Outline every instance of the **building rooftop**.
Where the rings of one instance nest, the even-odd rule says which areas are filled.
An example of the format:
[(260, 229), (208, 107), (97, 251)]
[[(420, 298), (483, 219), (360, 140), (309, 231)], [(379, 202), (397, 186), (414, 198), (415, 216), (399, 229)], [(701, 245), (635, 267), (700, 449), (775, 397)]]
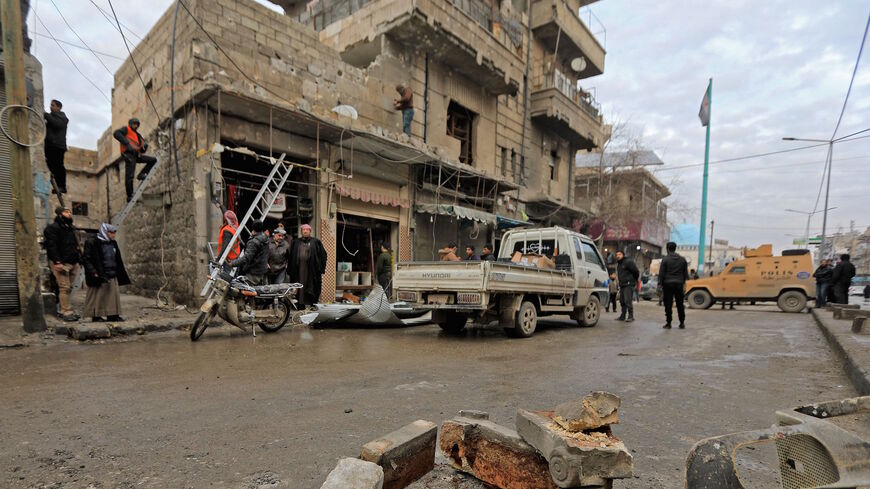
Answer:
[(599, 167), (602, 163), (603, 156), (603, 167), (642, 166), (655, 166), (664, 165), (664, 162), (651, 150), (641, 150), (637, 151), (623, 151), (607, 152), (603, 154), (598, 152), (578, 153), (576, 157), (576, 167)]

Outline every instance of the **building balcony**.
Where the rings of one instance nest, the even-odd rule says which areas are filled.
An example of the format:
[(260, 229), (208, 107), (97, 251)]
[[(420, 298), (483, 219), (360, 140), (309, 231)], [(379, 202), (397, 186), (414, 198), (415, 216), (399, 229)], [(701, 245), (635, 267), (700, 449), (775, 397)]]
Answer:
[(358, 10), (324, 27), (320, 34), (321, 41), (337, 49), (346, 62), (359, 66), (365, 66), (376, 58), (382, 48), (381, 36), (386, 35), (397, 43), (426, 51), (432, 59), (473, 80), (495, 95), (516, 94), (523, 76), (524, 49), (522, 23), (517, 19), (507, 19), (480, 0), (371, 0)]
[(535, 37), (553, 52), (557, 52), (557, 57), (570, 60), (582, 57), (585, 61), (585, 66), (576, 75), (581, 79), (604, 73), (605, 50), (584, 22), (578, 16), (579, 10), (573, 8), (564, 0), (532, 0), (530, 24)]
[(557, 72), (553, 77), (547, 77), (542, 86), (532, 88), (530, 98), (530, 115), (533, 121), (552, 131), (558, 135), (577, 145), (579, 149), (593, 149), (601, 146), (609, 136), (596, 101), (588, 94), (576, 88), (571, 80), (563, 77)]

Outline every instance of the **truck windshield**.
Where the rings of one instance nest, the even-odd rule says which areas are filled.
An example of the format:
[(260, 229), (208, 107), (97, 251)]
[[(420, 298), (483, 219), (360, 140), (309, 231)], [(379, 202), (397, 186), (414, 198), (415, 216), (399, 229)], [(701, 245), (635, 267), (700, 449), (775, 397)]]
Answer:
[(582, 249), (584, 261), (588, 263), (596, 266), (604, 270), (605, 267), (600, 257), (592, 244), (582, 241), (578, 238), (574, 237), (575, 245), (578, 250)]

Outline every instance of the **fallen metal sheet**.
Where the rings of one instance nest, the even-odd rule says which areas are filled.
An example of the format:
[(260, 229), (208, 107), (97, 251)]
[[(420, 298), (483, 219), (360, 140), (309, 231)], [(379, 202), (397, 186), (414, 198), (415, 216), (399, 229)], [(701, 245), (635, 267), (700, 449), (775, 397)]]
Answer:
[(390, 303), (381, 286), (375, 285), (369, 296), (360, 304), (316, 304), (313, 311), (303, 316), (302, 321), (307, 324), (314, 326), (329, 324), (344, 324), (366, 326), (410, 326), (431, 323), (431, 314), (427, 311), (417, 311), (404, 302)]

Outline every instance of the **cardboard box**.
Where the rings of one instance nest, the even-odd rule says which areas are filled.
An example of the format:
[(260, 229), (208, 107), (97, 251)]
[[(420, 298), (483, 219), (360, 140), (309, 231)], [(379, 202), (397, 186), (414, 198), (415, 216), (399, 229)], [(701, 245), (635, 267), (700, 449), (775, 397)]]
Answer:
[(338, 262), (337, 265), (337, 271), (340, 272), (348, 272), (352, 271), (352, 266), (351, 262)]
[(372, 284), (372, 273), (370, 272), (359, 272), (360, 276), (360, 285), (365, 286), (371, 286)]

